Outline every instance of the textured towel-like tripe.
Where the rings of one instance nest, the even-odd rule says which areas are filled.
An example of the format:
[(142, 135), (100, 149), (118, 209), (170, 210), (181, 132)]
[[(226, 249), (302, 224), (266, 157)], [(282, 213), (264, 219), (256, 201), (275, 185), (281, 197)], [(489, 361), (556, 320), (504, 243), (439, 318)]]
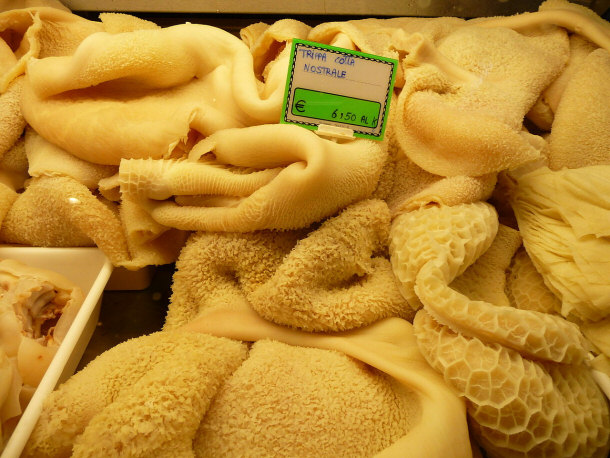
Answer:
[(190, 322), (201, 312), (209, 308), (218, 307), (229, 307), (247, 302), (246, 295), (271, 278), (284, 257), (293, 247), (302, 233), (294, 231), (277, 232), (271, 231), (257, 231), (245, 233), (199, 232), (192, 235), (187, 241), (176, 262), (176, 271), (173, 276), (172, 293), (165, 322), (164, 329), (172, 329)]
[(413, 311), (401, 295), (389, 261), (383, 256), (387, 248), (390, 225), (390, 215), (386, 204), (378, 200), (367, 200), (349, 206), (337, 216), (326, 221), (320, 227), (298, 242), (295, 248), (287, 255), (270, 280), (257, 288), (247, 298), (253, 308), (264, 318), (275, 323), (310, 331), (333, 331), (346, 330), (370, 324), (380, 319), (392, 316), (413, 319)]
[(7, 90), (0, 95), (0, 159), (5, 152), (13, 146), (22, 134), (25, 127), (25, 120), (21, 112), (20, 104), (23, 84), (23, 77), (19, 77), (9, 85)]
[[(47, 6), (32, 6), (15, 3), (7, 5), (10, 9), (0, 12), (0, 31), (3, 35), (0, 39), (0, 93), (4, 92), (13, 80), (24, 73), (27, 62), (32, 57), (62, 56), (71, 54), (83, 39), (93, 33), (103, 30), (102, 23), (87, 20), (70, 12), (58, 2), (51, 7)], [(2, 48), (13, 50), (13, 58), (10, 65), (2, 64), (2, 57), (4, 53)]]
[(253, 345), (248, 358), (232, 375), (219, 390), (203, 420), (193, 444), (196, 456), (205, 457), (271, 456), (278, 457), (312, 456), (327, 457), (337, 456), (370, 457), (386, 448), (406, 434), (421, 417), (420, 406), (416, 395), (385, 374), (339, 352), (312, 348), (297, 347), (270, 340), (260, 340)]
[(29, 61), (27, 71), (28, 83), (24, 92), (23, 110), (26, 120), (46, 139), (75, 155), (91, 162), (118, 165), (120, 158), (167, 157), (187, 139), (191, 130), (204, 136), (225, 128), (275, 122), (279, 120), (285, 81), (274, 77), (268, 86), (260, 82), (254, 74), (252, 54), (245, 43), (230, 33), (214, 27), (197, 24), (183, 24), (156, 30), (143, 30), (114, 34), (101, 32), (87, 37), (72, 55)]
[(1, 182), (10, 188), (16, 191), (22, 191), (25, 185), (26, 180), (30, 177), (28, 171), (28, 161), (25, 149), (25, 137), (23, 136), (0, 158), (0, 182)]
[(18, 197), (18, 193), (13, 190), (12, 188), (1, 182), (0, 183), (0, 228), (2, 227), (5, 217), (8, 212)]
[(157, 223), (138, 205), (128, 197), (123, 197), (120, 202), (119, 213), (129, 252), (129, 258), (119, 261), (114, 264), (129, 269), (138, 269), (150, 265), (162, 265), (171, 263), (175, 261), (189, 234), (183, 231), (163, 226)]
[(419, 347), (430, 364), (443, 374), (445, 380), (458, 394), (466, 397), (471, 428), (476, 438), (491, 456), (506, 457), (546, 456), (561, 457), (606, 457), (610, 447), (610, 418), (607, 401), (594, 380), (588, 367), (583, 364), (573, 365), (546, 363), (525, 359), (518, 353), (497, 344), (491, 344), (456, 333), (436, 321), (423, 309), (415, 316), (414, 327)]
[(137, 30), (158, 29), (161, 27), (153, 22), (136, 17), (128, 14), (120, 13), (111, 13), (107, 12), (105, 13), (100, 13), (99, 17), (104, 27), (104, 31), (110, 33), (118, 33), (129, 32)]
[[(215, 335), (249, 341), (272, 340), (295, 346), (338, 351), (373, 367), (370, 371), (378, 375), (377, 370), (383, 372), (400, 384), (410, 395), (403, 391), (403, 401), (410, 398), (413, 403), (409, 410), (417, 416), (410, 419), (407, 433), (379, 452), (379, 457), (418, 456), (429, 458), (470, 457), (471, 452), (462, 400), (452, 393), (439, 375), (426, 364), (418, 350), (410, 322), (397, 318), (388, 318), (353, 331), (326, 333), (309, 333), (274, 324), (263, 319), (245, 304), (239, 306), (208, 309), (184, 328)], [(312, 414), (308, 419), (315, 419), (299, 426), (299, 431), (311, 431), (311, 438), (298, 436), (286, 444), (291, 449), (262, 452), (266, 455), (284, 453), (288, 456), (301, 456), (305, 450), (296, 450), (292, 447), (310, 447), (314, 438), (325, 444), (332, 444), (343, 431), (358, 435), (362, 414), (346, 414), (359, 420), (359, 425), (342, 424), (347, 415), (335, 414), (329, 430), (324, 415), (351, 406), (368, 405), (368, 401), (361, 400), (362, 392), (350, 394), (348, 386), (356, 383), (351, 377), (343, 382), (342, 396), (354, 397), (346, 406), (336, 406), (331, 398), (323, 402), (324, 411)], [(276, 404), (272, 407), (261, 409), (258, 418), (237, 418), (221, 406), (215, 408), (228, 422), (226, 428), (231, 434), (240, 436), (238, 456), (242, 455), (241, 451), (256, 441), (236, 429), (240, 423), (252, 426), (252, 436), (269, 428), (278, 431), (282, 429), (278, 422), (285, 423), (290, 436), (294, 437), (294, 419), (286, 416), (283, 408), (293, 409), (288, 403)], [(257, 387), (259, 378), (265, 376), (251, 366), (243, 370), (255, 375), (249, 382), (245, 381), (226, 399), (241, 395), (244, 384), (255, 385), (247, 391), (261, 393), (268, 392), (276, 398), (282, 395), (280, 385), (277, 391), (270, 387)], [(389, 412), (391, 423), (383, 421), (383, 428), (374, 432), (364, 433), (365, 437), (376, 437), (375, 443), (380, 444), (379, 438), (389, 433), (389, 424), (402, 420)], [(300, 380), (290, 381), (290, 386), (298, 392), (314, 391), (320, 393), (320, 385), (314, 382), (300, 389), (293, 384), (307, 380), (304, 375)], [(339, 453), (334, 447), (328, 450), (316, 451), (316, 455), (335, 456)], [(364, 449), (368, 446), (360, 443), (361, 436), (350, 439)], [(291, 368), (279, 369), (290, 380)], [(319, 352), (317, 358), (328, 361), (329, 356)], [(296, 402), (303, 402), (307, 410), (307, 400), (299, 395)], [(273, 445), (284, 439), (280, 436), (272, 439)], [(360, 379), (357, 384), (364, 387), (369, 383)], [(317, 352), (305, 352), (314, 359)], [(278, 354), (275, 358), (277, 362), (285, 359)], [(260, 399), (259, 404), (266, 405), (265, 399)], [(364, 413), (364, 420), (373, 413)], [(288, 352), (295, 355), (299, 348)], [(320, 402), (318, 394), (315, 400), (316, 405)], [(205, 418), (208, 425), (214, 420)], [(226, 452), (227, 444), (220, 444)], [(320, 366), (316, 362), (311, 370)], [(245, 437), (250, 443), (241, 442)], [(220, 421), (217, 430), (223, 427)]]
[(560, 30), (553, 30), (534, 36), (528, 36), (503, 28), (481, 28), (473, 25), (459, 28), (436, 44), (417, 33), (412, 34), (406, 43), (409, 53), (402, 61), (405, 71), (406, 83), (396, 102), (397, 113), (393, 126), (399, 145), (408, 157), (428, 172), (444, 176), (466, 175), (477, 176), (506, 169), (511, 169), (539, 157), (545, 140), (522, 129), (523, 118), (536, 101), (541, 91), (559, 74), (568, 58), (569, 49), (566, 34)]
[(68, 456), (117, 456), (118, 450), (131, 456), (186, 456), (192, 449), (191, 443), (201, 419), (218, 388), (247, 356), (247, 347), (242, 343), (203, 334), (176, 331), (157, 333), (129, 340), (103, 353), (49, 396), (45, 402), (40, 418), (25, 448), (24, 456), (40, 458), (45, 457)]
[(579, 69), (581, 64), (590, 53), (598, 47), (579, 35), (573, 34), (569, 36), (570, 44), (570, 55), (569, 59), (560, 75), (542, 92), (539, 99), (527, 115), (527, 116), (536, 126), (544, 131), (550, 132), (559, 102), (567, 85), (575, 72)]
[[(373, 141), (357, 140), (342, 144), (320, 138), (314, 133), (294, 125), (275, 124), (220, 131), (198, 143), (191, 152), (187, 160), (123, 160), (119, 169), (122, 195), (132, 195), (157, 222), (165, 226), (190, 231), (226, 231), (245, 232), (263, 229), (293, 229), (305, 227), (335, 213), (346, 206), (371, 195), (377, 184), (387, 152)], [(222, 198), (209, 203), (180, 205), (178, 198), (174, 201), (168, 198), (194, 195)], [(212, 152), (213, 162), (205, 161)]]
[(556, 111), (549, 140), (549, 167), (555, 171), (564, 167), (573, 168), (583, 167), (591, 165), (610, 165), (610, 52), (603, 49), (598, 49), (589, 54), (574, 73), (565, 88)]
[(182, 232), (150, 222), (148, 216), (126, 199), (118, 206), (97, 196), (83, 184), (68, 176), (45, 177), (33, 178), (23, 193), (16, 195), (14, 202), (8, 210), (0, 231), (0, 239), (4, 242), (46, 247), (98, 246), (108, 257), (114, 265), (134, 269), (150, 265), (166, 264), (175, 261), (187, 235)]
[(512, 203), (525, 246), (536, 268), (544, 278), (546, 284), (562, 301), (561, 315), (575, 317), (581, 320), (596, 321), (605, 317), (610, 313), (610, 282), (608, 276), (610, 264), (610, 228), (608, 224), (610, 217), (610, 165), (598, 165), (579, 168), (554, 171), (544, 167), (519, 177)]
[(95, 197), (87, 187), (68, 177), (43, 177), (32, 181), (24, 192), (20, 194), (5, 217), (0, 234), (0, 238), (5, 242), (39, 246), (91, 246), (95, 244), (114, 262), (128, 258), (127, 248), (121, 225), (116, 213)]

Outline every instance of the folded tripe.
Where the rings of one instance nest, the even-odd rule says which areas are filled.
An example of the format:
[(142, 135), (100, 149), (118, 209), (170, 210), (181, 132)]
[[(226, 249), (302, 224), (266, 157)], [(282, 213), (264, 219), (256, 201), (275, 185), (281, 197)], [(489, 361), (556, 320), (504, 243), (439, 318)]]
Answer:
[[(160, 29), (149, 29), (113, 34), (101, 31), (85, 38), (72, 55), (29, 60), (22, 108), (26, 120), (44, 138), (78, 157), (96, 163), (118, 165), (121, 158), (168, 158), (180, 153), (190, 138), (209, 135), (222, 129), (278, 122), (284, 91), (285, 78), (270, 78), (267, 85), (257, 79), (253, 67), (253, 56), (245, 43), (230, 33), (214, 27), (188, 23)], [(288, 60), (284, 58), (276, 71), (285, 76)]]
[(263, 229), (293, 229), (305, 227), (335, 213), (343, 207), (369, 196), (375, 189), (387, 153), (375, 142), (361, 139), (346, 143), (338, 143), (320, 138), (312, 132), (297, 126), (277, 124), (237, 129), (225, 129), (196, 144), (186, 160), (134, 159), (121, 161), (119, 172), (122, 196), (132, 196), (155, 221), (165, 226), (190, 231), (229, 231), (244, 232)]

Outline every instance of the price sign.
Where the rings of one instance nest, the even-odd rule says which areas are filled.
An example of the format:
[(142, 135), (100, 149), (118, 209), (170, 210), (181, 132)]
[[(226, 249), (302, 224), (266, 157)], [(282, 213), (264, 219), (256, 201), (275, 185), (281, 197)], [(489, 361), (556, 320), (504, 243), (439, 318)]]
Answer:
[(307, 41), (293, 39), (291, 57), (285, 92), (283, 109), (281, 122), (298, 124), (315, 131), (321, 125), (327, 125), (350, 129), (354, 136), (382, 140), (395, 77), (396, 60)]

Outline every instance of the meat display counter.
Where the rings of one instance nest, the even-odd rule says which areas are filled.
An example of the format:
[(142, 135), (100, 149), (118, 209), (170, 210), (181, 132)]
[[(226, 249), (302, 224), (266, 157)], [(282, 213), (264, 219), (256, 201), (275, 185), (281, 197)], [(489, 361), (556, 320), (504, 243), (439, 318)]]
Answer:
[[(67, 0), (65, 7), (25, 7), (0, 17), (0, 64), (7, 62), (0, 86), (19, 103), (8, 104), (18, 122), (9, 151), (20, 149), (27, 160), (19, 165), (0, 160), (0, 240), (8, 245), (35, 247), (95, 245), (104, 262), (99, 279), (107, 280), (93, 331), (73, 375), (41, 396), (15, 449), (25, 457), (77, 455), (198, 456), (404, 456), (449, 457), (541, 455), (602, 456), (610, 452), (610, 343), (610, 284), (605, 273), (610, 252), (608, 214), (610, 207), (610, 45), (609, 0), (456, 2), (410, 1), (215, 2), (177, 1), (168, 9), (161, 1)], [(3, 422), (7, 438), (19, 420), (19, 412)], [(10, 398), (21, 409), (24, 384)]]

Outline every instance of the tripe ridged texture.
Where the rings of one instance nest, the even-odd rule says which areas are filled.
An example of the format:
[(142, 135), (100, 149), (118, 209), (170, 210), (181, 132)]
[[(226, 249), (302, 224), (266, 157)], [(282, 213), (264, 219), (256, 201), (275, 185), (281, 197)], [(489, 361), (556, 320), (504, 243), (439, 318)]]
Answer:
[(390, 217), (387, 205), (381, 200), (365, 200), (348, 207), (337, 216), (325, 221), (319, 228), (300, 241), (286, 257), (271, 278), (247, 296), (252, 306), (262, 317), (275, 323), (294, 327), (309, 331), (338, 331), (360, 327), (390, 316), (412, 319), (413, 312), (401, 295), (389, 261), (385, 256), (390, 228)]
[(574, 169), (550, 170), (544, 166), (520, 177), (512, 200), (512, 204), (526, 248), (536, 268), (544, 278), (545, 283), (562, 301), (561, 314), (582, 320), (595, 321), (603, 318), (610, 313), (610, 285), (608, 278), (610, 251), (610, 165), (598, 165)]
[(46, 399), (40, 418), (25, 448), (24, 456), (38, 458), (63, 456), (88, 457), (149, 456), (183, 456), (191, 450), (192, 442), (200, 422), (218, 388), (248, 355), (246, 345), (239, 342), (197, 333), (176, 331), (172, 332), (160, 332), (127, 341), (108, 350), (63, 384)]
[[(481, 202), (470, 204), (462, 204), (454, 206), (430, 206), (400, 215), (393, 220), (390, 238), (390, 254), (394, 273), (401, 283), (400, 288), (403, 295), (414, 309), (420, 308), (421, 303), (414, 290), (416, 278), (422, 267), (430, 261), (436, 261), (440, 268), (448, 270), (447, 281), (449, 282), (459, 275), (481, 255), (490, 245), (497, 230), (497, 216), (492, 206)], [(452, 264), (439, 265), (444, 262)]]
[(607, 401), (597, 386), (586, 366), (536, 362), (522, 358), (519, 353), (497, 344), (487, 344), (478, 339), (458, 334), (439, 324), (426, 311), (419, 311), (415, 319), (414, 324), (419, 346), (429, 363), (443, 374), (448, 384), (468, 399), (467, 405), (473, 431), (490, 457), (606, 457), (609, 449), (610, 428)]
[(515, 255), (507, 272), (506, 288), (506, 292), (510, 302), (514, 306), (519, 309), (532, 310), (547, 313), (560, 313), (561, 307), (561, 302), (548, 288), (545, 284), (543, 278), (536, 269), (525, 249), (521, 248)]
[[(430, 207), (402, 215), (393, 222), (391, 249), (392, 261), (396, 275), (436, 319), (456, 330), (460, 331), (509, 346), (531, 356), (556, 361), (579, 362), (585, 359), (585, 343), (577, 326), (556, 316), (526, 310), (518, 311), (507, 305), (492, 304), (481, 300), (473, 300), (450, 287), (450, 283), (485, 252), (491, 245), (496, 235), (498, 225), (496, 213), (489, 204), (481, 202), (451, 207)], [(427, 241), (425, 252), (411, 248), (423, 238)]]
[[(423, 304), (414, 321), (418, 345), (429, 363), (444, 375), (446, 382), (468, 398), (472, 430), (478, 440), (492, 456), (554, 456), (565, 447), (568, 456), (575, 451), (590, 456), (602, 456), (607, 453), (610, 430), (607, 403), (585, 364), (588, 346), (577, 326), (556, 315), (514, 308), (504, 293), (504, 275), (519, 244), (516, 231), (498, 225), (493, 209), (488, 204), (479, 203), (450, 207), (428, 207), (395, 219), (392, 231), (393, 259), (398, 271), (409, 271), (409, 287)], [(412, 263), (409, 257), (414, 240), (426, 233), (432, 234), (425, 257), (421, 257), (422, 250), (414, 250)], [(564, 380), (574, 384), (581, 380), (585, 391), (576, 398), (563, 392)], [(495, 282), (477, 279), (486, 269)], [(546, 411), (537, 412), (547, 401), (553, 417), (549, 419)], [(511, 389), (510, 375), (524, 374)], [(455, 277), (468, 265), (461, 277)], [(493, 408), (485, 407), (491, 399)], [(589, 398), (581, 403), (580, 395)]]
[(195, 457), (214, 457), (271, 456), (278, 457), (319, 456), (334, 457), (338, 456), (369, 457), (389, 446), (408, 431), (411, 424), (416, 424), (420, 416), (417, 397), (385, 374), (339, 352), (334, 351), (292, 346), (270, 340), (262, 340), (253, 345), (249, 357), (222, 386), (202, 422), (194, 443)]
[[(176, 162), (169, 160), (122, 160), (119, 170), (122, 195), (133, 196), (156, 222), (165, 226), (190, 231), (223, 231), (246, 232), (264, 229), (284, 230), (302, 228), (334, 214), (345, 206), (370, 196), (376, 188), (387, 153), (373, 141), (360, 139), (347, 143), (338, 143), (321, 138), (312, 132), (294, 125), (275, 124), (238, 129), (225, 129), (199, 142), (190, 153), (188, 160)], [(178, 197), (203, 196), (217, 199), (211, 204), (181, 204)], [(206, 161), (209, 153), (213, 154), (214, 161)]]

